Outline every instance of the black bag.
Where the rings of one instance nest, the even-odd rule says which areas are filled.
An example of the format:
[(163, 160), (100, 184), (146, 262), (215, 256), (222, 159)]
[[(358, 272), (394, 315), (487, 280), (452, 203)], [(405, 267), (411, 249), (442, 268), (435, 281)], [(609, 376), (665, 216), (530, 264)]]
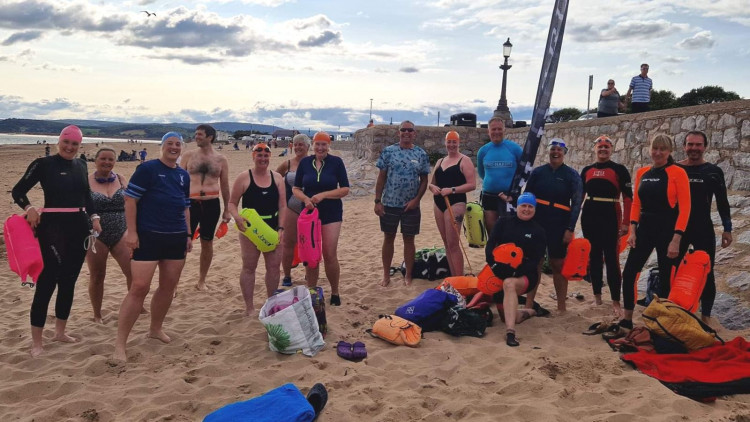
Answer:
[[(417, 278), (426, 279), (431, 281), (451, 276), (445, 248), (434, 248), (425, 248), (417, 250), (415, 254), (415, 261), (412, 273), (412, 278)], [(406, 272), (405, 262), (401, 264), (401, 272), (404, 276)]]
[(649, 271), (649, 277), (648, 275), (646, 294), (645, 298), (637, 301), (637, 304), (646, 307), (650, 304), (653, 299), (654, 294), (658, 294), (659, 290), (660, 282), (660, 276), (658, 268), (651, 268)]
[[(462, 336), (483, 337), (486, 329), (491, 322), (491, 311), (488, 308), (481, 311), (466, 308), (452, 307), (444, 318), (441, 327), (442, 331), (454, 336)], [(490, 317), (485, 316), (488, 310)]]

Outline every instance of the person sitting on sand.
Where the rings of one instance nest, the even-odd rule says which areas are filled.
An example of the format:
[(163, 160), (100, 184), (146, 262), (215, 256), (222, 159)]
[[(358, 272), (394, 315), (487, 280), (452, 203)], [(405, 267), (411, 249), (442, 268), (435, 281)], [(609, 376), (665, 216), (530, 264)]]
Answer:
[(159, 268), (159, 284), (151, 300), (151, 323), (148, 336), (168, 344), (172, 340), (163, 330), (163, 322), (173, 299), (175, 290), (185, 263), (186, 254), (192, 250), (192, 234), (189, 230), (190, 226), (190, 178), (188, 173), (176, 164), (183, 147), (183, 137), (175, 132), (169, 132), (162, 137), (160, 157), (139, 165), (132, 176), (125, 193), (125, 211), (127, 227), (125, 238), (126, 246), (133, 250), (131, 264), (132, 284), (120, 307), (114, 359), (127, 361), (126, 348), (127, 338), (141, 312), (145, 298), (148, 293), (155, 270)]
[(374, 212), (380, 219), (380, 227), (384, 234), (382, 250), (383, 275), (381, 286), (388, 286), (390, 282), (390, 269), (393, 257), (396, 232), (400, 223), (404, 247), (404, 259), (406, 268), (405, 285), (410, 285), (412, 281), (412, 272), (415, 260), (415, 236), (419, 234), (421, 219), (420, 200), (426, 191), (430, 166), (429, 159), (425, 150), (413, 144), (417, 133), (413, 123), (407, 120), (399, 125), (399, 143), (384, 148), (375, 166), (380, 169), (376, 183)]

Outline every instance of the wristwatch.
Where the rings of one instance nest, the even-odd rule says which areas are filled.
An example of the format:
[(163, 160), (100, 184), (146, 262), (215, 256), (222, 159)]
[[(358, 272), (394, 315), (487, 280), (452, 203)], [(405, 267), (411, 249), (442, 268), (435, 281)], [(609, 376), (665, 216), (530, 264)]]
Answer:
[(381, 199), (377, 198), (375, 200), (374, 198), (374, 202), (375, 204), (379, 204), (381, 203)]
[(452, 193), (455, 194), (456, 192), (456, 188), (454, 187), (450, 188), (452, 189)]

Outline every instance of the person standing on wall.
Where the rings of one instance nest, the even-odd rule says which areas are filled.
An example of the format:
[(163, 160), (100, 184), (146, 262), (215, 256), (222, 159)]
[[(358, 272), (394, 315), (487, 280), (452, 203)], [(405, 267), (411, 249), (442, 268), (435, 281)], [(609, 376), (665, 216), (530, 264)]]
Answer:
[(631, 107), (632, 113), (646, 112), (650, 110), (649, 106), (652, 88), (653, 87), (652, 80), (648, 77), (649, 65), (644, 62), (641, 66), (641, 73), (632, 78), (626, 96), (632, 100)]
[(620, 104), (620, 95), (615, 86), (614, 80), (610, 79), (607, 83), (607, 88), (602, 90), (598, 104), (597, 113), (598, 118), (604, 117), (617, 116)]

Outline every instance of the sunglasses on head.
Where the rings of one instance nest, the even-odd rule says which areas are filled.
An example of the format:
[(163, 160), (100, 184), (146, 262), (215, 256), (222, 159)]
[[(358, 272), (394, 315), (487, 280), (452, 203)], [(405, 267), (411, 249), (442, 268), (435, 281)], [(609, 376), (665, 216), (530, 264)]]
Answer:
[(406, 132), (410, 133), (415, 131), (415, 129), (411, 128), (399, 128), (400, 132), (404, 133)]
[(269, 153), (271, 152), (269, 147), (255, 147), (253, 150), (253, 152), (264, 152)]

